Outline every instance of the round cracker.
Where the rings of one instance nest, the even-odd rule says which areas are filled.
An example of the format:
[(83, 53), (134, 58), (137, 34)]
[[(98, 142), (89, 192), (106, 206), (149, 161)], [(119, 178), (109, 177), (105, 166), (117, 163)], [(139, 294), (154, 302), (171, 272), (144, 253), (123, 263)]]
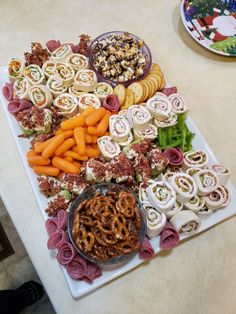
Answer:
[(141, 98), (142, 99), (144, 91), (143, 87), (140, 82), (136, 82), (129, 85), (127, 89), (132, 91), (134, 93), (135, 99), (135, 103), (140, 103)]
[(119, 85), (116, 85), (113, 91), (113, 92), (118, 98), (121, 106), (122, 106), (126, 98), (126, 88), (121, 84), (117, 84)]

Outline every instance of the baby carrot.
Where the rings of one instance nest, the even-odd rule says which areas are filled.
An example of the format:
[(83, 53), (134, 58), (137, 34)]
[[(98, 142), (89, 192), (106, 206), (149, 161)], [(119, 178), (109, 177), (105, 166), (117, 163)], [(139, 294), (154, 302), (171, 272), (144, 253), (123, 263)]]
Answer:
[(106, 112), (106, 109), (102, 107), (101, 107), (97, 109), (88, 116), (85, 120), (87, 126), (93, 126), (102, 119)]
[(59, 135), (63, 133), (63, 130), (62, 129), (58, 129), (55, 133), (55, 135)]
[(100, 155), (100, 151), (98, 149), (91, 147), (93, 146), (87, 145), (86, 146), (86, 154), (88, 157), (95, 158), (99, 156)]
[(111, 113), (107, 110), (105, 114), (101, 120), (100, 121), (97, 128), (97, 133), (100, 137), (101, 136), (105, 133), (108, 128), (109, 124), (109, 119), (111, 115)]
[(93, 126), (94, 127), (88, 127), (87, 129), (87, 133), (93, 136), (95, 135), (96, 137), (97, 133), (97, 127)]
[(67, 139), (59, 146), (55, 152), (55, 155), (58, 156), (59, 156), (68, 150), (77, 143), (75, 141), (73, 138), (69, 138)]
[(68, 156), (64, 158), (66, 160), (70, 162), (73, 162), (73, 158)]
[(89, 144), (92, 143), (92, 139), (93, 139), (91, 135), (86, 133), (85, 134), (85, 142)]
[(61, 135), (54, 136), (53, 140), (45, 147), (42, 153), (42, 157), (47, 158), (48, 158), (54, 154), (54, 153), (61, 144), (63, 143), (64, 139), (64, 134), (59, 134)]
[(82, 156), (80, 156), (77, 152), (69, 150), (70, 151), (68, 151), (65, 153), (64, 154), (65, 157), (72, 157), (74, 159), (82, 161), (87, 161), (88, 159), (88, 157), (86, 155)]
[(51, 138), (43, 142), (37, 142), (34, 144), (34, 148), (37, 153), (41, 153), (45, 148), (47, 145), (53, 141), (54, 137)]
[(85, 142), (85, 131), (83, 127), (76, 127), (74, 130), (74, 136), (78, 149), (78, 154), (81, 155), (85, 155), (86, 151)]
[(93, 136), (92, 139), (92, 143), (94, 144), (98, 143), (97, 142), (98, 137), (97, 136)]
[(78, 173), (80, 173), (81, 165), (79, 162), (75, 161), (73, 161), (73, 164), (77, 167), (78, 171)]
[(65, 139), (69, 138), (73, 136), (73, 130), (66, 130), (68, 131), (63, 131), (62, 134), (63, 134)]
[(48, 159), (46, 159), (41, 156), (28, 156), (28, 158), (27, 159), (30, 165), (39, 166), (45, 166), (50, 164), (50, 160)]
[(26, 157), (27, 155), (27, 157), (32, 156), (36, 156), (40, 155), (36, 152), (35, 151), (34, 149), (30, 149), (27, 153)]
[(52, 162), (53, 166), (59, 169), (68, 173), (76, 174), (78, 171), (77, 167), (71, 162), (68, 161), (62, 158), (58, 157), (54, 157), (52, 160)]
[(84, 126), (85, 120), (83, 116), (79, 115), (80, 116), (77, 116), (70, 118), (66, 120), (61, 123), (61, 129), (64, 130), (71, 130), (77, 127), (81, 127)]
[(54, 167), (50, 166), (35, 166), (34, 168), (33, 166), (33, 171), (38, 175), (57, 176), (58, 176), (60, 171), (60, 170)]
[(95, 111), (95, 108), (91, 107), (87, 108), (89, 109), (84, 110), (81, 114), (81, 116), (84, 116), (82, 117), (87, 118), (87, 116), (88, 116)]

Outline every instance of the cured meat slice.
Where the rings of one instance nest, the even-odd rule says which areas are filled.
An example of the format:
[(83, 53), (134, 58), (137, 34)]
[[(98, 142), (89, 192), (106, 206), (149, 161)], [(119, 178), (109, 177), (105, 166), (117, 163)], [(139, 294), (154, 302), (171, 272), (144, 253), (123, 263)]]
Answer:
[(57, 215), (57, 229), (58, 231), (61, 230), (65, 231), (67, 226), (68, 214), (66, 211), (62, 210), (60, 210)]
[(64, 242), (59, 248), (57, 255), (57, 259), (60, 264), (62, 265), (66, 265), (70, 263), (75, 256), (76, 254), (76, 252), (72, 244), (68, 242)]
[(46, 46), (50, 52), (52, 52), (61, 46), (61, 44), (59, 40), (51, 40), (47, 42), (46, 45)]
[(5, 83), (5, 86), (4, 86), (2, 91), (4, 96), (7, 101), (11, 101), (13, 98), (13, 87), (14, 83)]
[(58, 231), (57, 231), (50, 236), (47, 242), (47, 245), (48, 249), (55, 249), (60, 247), (63, 243), (67, 242), (68, 237), (67, 236), (66, 232), (60, 230)]
[(106, 96), (102, 103), (102, 106), (107, 109), (113, 112), (114, 112), (118, 111), (120, 106), (118, 97), (115, 95), (109, 95), (107, 96)]
[(83, 277), (83, 280), (91, 284), (92, 284), (94, 279), (98, 278), (102, 273), (98, 265), (94, 264), (95, 263), (88, 262), (85, 274)]
[(178, 245), (179, 241), (179, 234), (175, 228), (168, 222), (167, 222), (160, 235), (160, 248), (163, 249), (171, 249)]
[(70, 277), (76, 280), (82, 279), (86, 272), (87, 266), (87, 261), (78, 255), (74, 258), (73, 258), (71, 262), (66, 265), (66, 269)]
[(166, 95), (166, 96), (170, 96), (172, 94), (177, 93), (177, 87), (171, 87), (167, 88), (164, 88), (162, 91), (162, 93)]
[(151, 259), (154, 255), (154, 251), (150, 243), (150, 242), (146, 236), (145, 237), (142, 243), (139, 253), (139, 258), (142, 259), (146, 260)]
[(181, 165), (183, 163), (184, 157), (182, 152), (181, 149), (177, 148), (169, 148), (164, 151), (164, 155), (169, 161), (170, 165), (175, 165), (173, 166)]
[(33, 104), (29, 101), (22, 99), (14, 99), (16, 100), (11, 100), (8, 104), (8, 111), (12, 114), (14, 115), (19, 112), (26, 109), (30, 108), (32, 105)]
[(57, 218), (49, 218), (51, 219), (47, 219), (45, 225), (46, 225), (46, 229), (49, 236), (50, 236), (56, 232), (57, 230)]

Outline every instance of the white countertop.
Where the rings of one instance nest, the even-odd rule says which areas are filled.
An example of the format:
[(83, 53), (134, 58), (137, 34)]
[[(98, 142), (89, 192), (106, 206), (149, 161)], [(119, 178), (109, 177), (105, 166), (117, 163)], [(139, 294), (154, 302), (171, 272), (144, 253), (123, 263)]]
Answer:
[[(235, 217), (181, 244), (172, 251), (159, 254), (151, 261), (109, 283), (96, 291), (78, 300), (72, 299), (63, 274), (55, 259), (50, 259), (46, 245), (47, 237), (42, 217), (33, 194), (8, 125), (2, 108), (0, 106), (0, 193), (11, 217), (55, 308), (58, 314), (83, 313), (163, 313), (236, 313), (236, 249), (235, 240), (236, 236)], [(12, 56), (22, 56), (24, 51), (28, 51), (31, 41), (45, 42), (49, 39), (59, 39), (66, 42), (75, 42), (79, 34), (86, 33), (96, 36), (110, 30), (127, 30), (144, 38), (151, 49), (154, 60), (160, 64), (169, 82), (177, 86), (188, 102), (191, 115), (219, 160), (232, 170), (232, 181), (236, 186), (236, 148), (235, 144), (236, 130), (235, 118), (236, 114), (235, 91), (236, 81), (236, 58), (222, 57), (209, 52), (193, 41), (186, 32), (180, 20), (179, 8), (180, 1), (151, 0), (146, 2), (131, 0), (110, 1), (106, 0), (75, 1), (51, 0), (40, 1), (33, 0), (23, 1), (3, 1), (0, 6), (1, 28), (1, 56), (0, 65), (6, 65)]]

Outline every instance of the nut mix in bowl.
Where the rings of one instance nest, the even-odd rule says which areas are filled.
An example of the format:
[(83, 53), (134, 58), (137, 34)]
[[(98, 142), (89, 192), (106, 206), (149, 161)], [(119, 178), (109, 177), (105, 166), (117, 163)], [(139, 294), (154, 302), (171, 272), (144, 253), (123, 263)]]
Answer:
[(91, 43), (89, 59), (91, 68), (95, 71), (99, 79), (100, 80), (105, 81), (113, 86), (119, 83), (123, 84), (127, 86), (137, 80), (144, 78), (150, 70), (152, 62), (151, 52), (143, 40), (134, 35), (127, 32), (115, 31), (111, 32), (105, 33), (98, 37)]
[(80, 254), (85, 258), (92, 262), (102, 265), (115, 265), (126, 261), (133, 257), (139, 250), (146, 232), (146, 218), (140, 202), (136, 196), (128, 189), (117, 184), (109, 183), (94, 185), (87, 189), (75, 200), (70, 209), (68, 230), (72, 243)]

